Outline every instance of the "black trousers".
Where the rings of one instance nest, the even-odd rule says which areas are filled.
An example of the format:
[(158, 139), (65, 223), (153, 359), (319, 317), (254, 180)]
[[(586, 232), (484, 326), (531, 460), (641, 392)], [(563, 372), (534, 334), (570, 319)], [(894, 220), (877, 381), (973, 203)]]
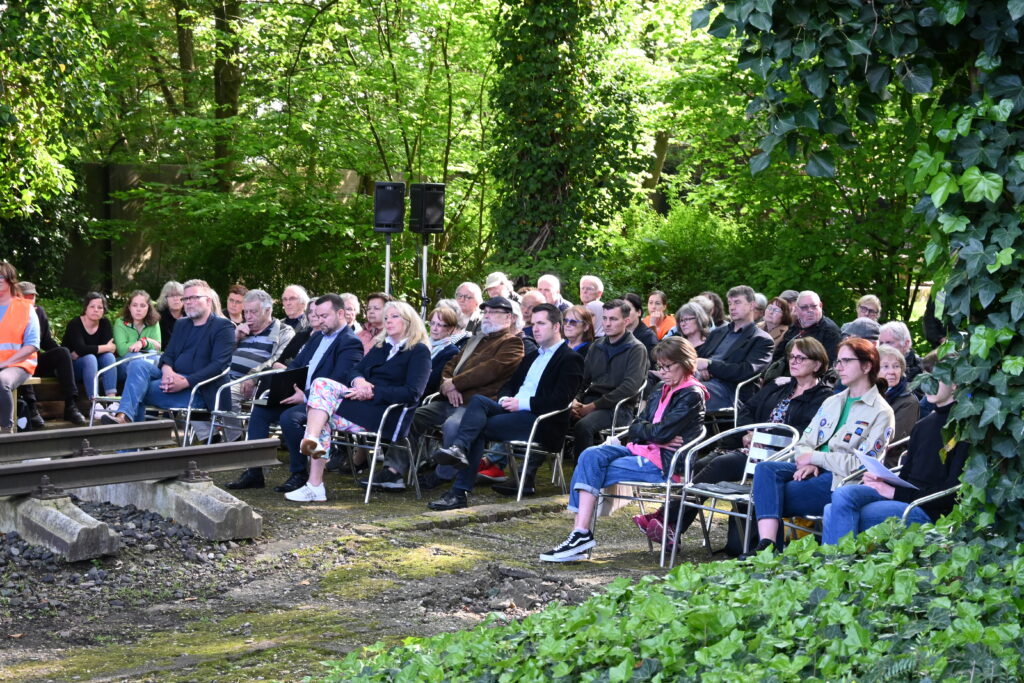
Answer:
[[(35, 376), (42, 378), (56, 376), (61, 386), (62, 395), (65, 401), (77, 399), (77, 390), (72, 361), (69, 349), (59, 346), (50, 350), (39, 353)], [(36, 402), (34, 386), (30, 385), (25, 385), (19, 389), (19, 397), (24, 399), (30, 405)]]
[[(734, 482), (742, 478), (748, 455), (739, 451), (729, 451), (722, 453), (714, 453), (699, 459), (693, 465), (696, 473), (693, 478), (693, 483), (717, 483), (725, 481)], [(683, 512), (680, 534), (686, 531), (698, 515), (698, 508), (687, 507)], [(676, 519), (680, 504), (677, 500), (673, 500), (670, 509), (664, 519), (671, 523)]]

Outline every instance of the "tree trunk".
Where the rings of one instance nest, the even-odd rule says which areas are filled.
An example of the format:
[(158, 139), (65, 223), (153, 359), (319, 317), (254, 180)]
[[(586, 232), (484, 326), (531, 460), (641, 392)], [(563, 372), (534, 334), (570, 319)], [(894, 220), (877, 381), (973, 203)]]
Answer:
[(214, 137), (214, 155), (219, 176), (217, 185), (221, 191), (231, 192), (235, 164), (230, 120), (237, 116), (241, 78), (241, 70), (238, 64), (238, 43), (234, 24), (239, 20), (239, 2), (235, 0), (222, 0), (214, 6), (216, 37), (216, 55), (214, 67), (214, 89), (216, 110), (215, 116), (221, 123)]
[(186, 114), (190, 116), (196, 116), (194, 86), (195, 71), (194, 48), (194, 33), (195, 17), (188, 5), (187, 0), (174, 0), (174, 7), (179, 66), (182, 86), (182, 105)]

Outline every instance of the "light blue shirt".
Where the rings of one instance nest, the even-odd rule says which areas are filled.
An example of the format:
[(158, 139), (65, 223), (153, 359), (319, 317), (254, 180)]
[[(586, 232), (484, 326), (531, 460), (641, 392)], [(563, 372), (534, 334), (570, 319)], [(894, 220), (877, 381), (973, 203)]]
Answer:
[[(33, 346), (38, 350), (40, 347), (40, 325), (38, 316), (33, 306), (30, 311), (29, 322), (23, 334), (22, 346)], [(9, 307), (8, 305), (0, 306), (0, 321), (5, 316)]]
[(308, 366), (305, 389), (308, 391), (313, 379), (313, 373), (332, 343), (345, 326), (342, 326), (332, 334), (323, 336), (317, 349), (314, 353)]
[(539, 383), (546, 368), (554, 354), (565, 341), (563, 341), (548, 348), (538, 347), (538, 354), (529, 369), (519, 390), (515, 396), (518, 402), (518, 411), (530, 411), (530, 400), (536, 395)]

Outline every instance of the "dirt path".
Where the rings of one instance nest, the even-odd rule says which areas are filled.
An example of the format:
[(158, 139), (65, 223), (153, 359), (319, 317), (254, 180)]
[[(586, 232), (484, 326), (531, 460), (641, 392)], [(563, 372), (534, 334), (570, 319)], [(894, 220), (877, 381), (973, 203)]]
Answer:
[[(55, 572), (0, 566), (0, 681), (214, 681), (295, 680), (324, 673), (321, 662), (376, 642), (399, 643), (403, 638), (473, 627), (492, 614), (503, 620), (520, 618), (553, 601), (579, 603), (616, 577), (661, 574), (656, 557), (630, 520), (634, 507), (600, 520), (597, 530), (598, 548), (590, 562), (554, 565), (538, 562), (537, 555), (563, 539), (571, 524), (559, 490), (547, 485), (539, 497), (516, 505), (484, 489), (472, 498), (473, 508), (447, 513), (427, 513), (425, 503), (434, 491), (418, 502), (412, 493), (377, 495), (367, 507), (351, 478), (328, 475), (329, 502), (298, 506), (267, 489), (240, 492), (265, 517), (264, 536), (251, 543), (220, 545), (191, 539), (157, 549), (128, 548), (118, 556), (88, 563), (60, 564)], [(708, 560), (695, 528), (683, 539), (681, 562)], [(724, 524), (715, 524), (715, 547), (724, 545)], [(276, 471), (267, 481), (284, 478)]]

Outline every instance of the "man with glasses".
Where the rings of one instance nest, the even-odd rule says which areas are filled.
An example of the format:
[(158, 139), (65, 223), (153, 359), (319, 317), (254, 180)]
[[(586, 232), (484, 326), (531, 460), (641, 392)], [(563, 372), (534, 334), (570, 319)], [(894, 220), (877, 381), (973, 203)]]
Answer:
[(281, 301), (285, 316), (283, 322), (291, 327), (298, 333), (308, 328), (309, 324), (305, 316), (306, 308), (310, 300), (310, 296), (305, 288), (296, 284), (292, 284), (285, 287), (281, 297)]
[[(472, 398), (450, 445), (436, 450), (433, 455), (435, 462), (453, 467), (459, 471), (451, 490), (440, 499), (427, 505), (432, 510), (446, 510), (466, 507), (475, 482), (486, 442), (493, 440), (503, 441), (528, 439), (537, 416), (565, 408), (577, 391), (582, 377), (583, 359), (564, 343), (561, 314), (553, 304), (543, 303), (534, 308), (531, 320), (538, 348), (527, 354), (505, 386), (499, 392), (497, 401), (479, 394)], [(548, 450), (559, 448), (568, 425), (568, 412), (541, 423), (535, 438)], [(532, 457), (525, 473), (524, 489), (533, 490), (536, 473), (543, 461), (543, 457)]]
[[(295, 392), (281, 401), (279, 406), (254, 406), (248, 426), (248, 440), (268, 438), (271, 424), (281, 424), (283, 439), (289, 451), (289, 478), (273, 490), (279, 493), (288, 493), (304, 486), (308, 478), (307, 457), (300, 452), (299, 446), (303, 437), (306, 418), (306, 393), (315, 378), (326, 377), (339, 381), (347, 381), (349, 372), (363, 357), (362, 344), (346, 323), (342, 298), (336, 294), (327, 294), (316, 299), (309, 315), (310, 322), (316, 330), (289, 365), (287, 369), (307, 368), (304, 385), (294, 387)], [(228, 489), (262, 488), (265, 484), (262, 467), (246, 469), (239, 479), (227, 485)]]
[[(754, 324), (755, 308), (755, 293), (750, 286), (735, 286), (728, 291), (727, 299), (731, 323), (713, 329), (699, 349), (696, 374), (711, 394), (705, 405), (708, 411), (715, 411), (733, 407), (737, 385), (761, 372), (771, 360), (773, 345), (772, 337)], [(749, 398), (757, 389), (750, 383), (741, 399)]]
[[(108, 424), (144, 421), (146, 407), (165, 408), (187, 408), (189, 403), (192, 387), (219, 374), (229, 366), (234, 348), (235, 328), (230, 321), (213, 313), (213, 302), (209, 285), (203, 280), (193, 279), (184, 283), (184, 316), (176, 322), (171, 341), (155, 365), (142, 357), (129, 363), (124, 389), (118, 411), (115, 415), (103, 414), (101, 421)], [(216, 393), (227, 378), (205, 385), (196, 398), (193, 408), (210, 408), (214, 405)]]
[[(512, 330), (513, 304), (505, 297), (492, 297), (481, 305), (482, 317), (479, 331), (469, 340), (463, 350), (449, 361), (442, 372), (440, 390), (442, 398), (418, 407), (409, 433), (412, 444), (417, 444), (431, 427), (442, 426), (442, 446), (448, 446), (452, 444), (469, 401), (478, 394), (491, 399), (497, 398), (498, 392), (520, 364), (524, 355), (523, 341)], [(374, 485), (387, 490), (404, 490), (404, 475), (408, 464), (405, 457), (396, 456), (386, 458), (387, 467), (380, 478), (374, 481)], [(420, 488), (430, 489), (455, 478), (457, 471), (449, 465), (438, 465), (436, 471), (420, 477)]]
[[(819, 296), (813, 291), (807, 290), (799, 293), (794, 308), (794, 323), (777, 346), (772, 359), (773, 363), (783, 358), (788, 344), (792, 339), (808, 336), (817, 339), (824, 347), (829, 357), (830, 363), (834, 364), (838, 346), (842, 336), (838, 325), (828, 317), (824, 316), (824, 308)], [(783, 374), (788, 373), (788, 369), (784, 369)]]
[(471, 334), (475, 333), (480, 327), (482, 320), (480, 307), (483, 301), (481, 289), (475, 282), (463, 282), (456, 288), (455, 297), (456, 302), (465, 321), (465, 330)]

